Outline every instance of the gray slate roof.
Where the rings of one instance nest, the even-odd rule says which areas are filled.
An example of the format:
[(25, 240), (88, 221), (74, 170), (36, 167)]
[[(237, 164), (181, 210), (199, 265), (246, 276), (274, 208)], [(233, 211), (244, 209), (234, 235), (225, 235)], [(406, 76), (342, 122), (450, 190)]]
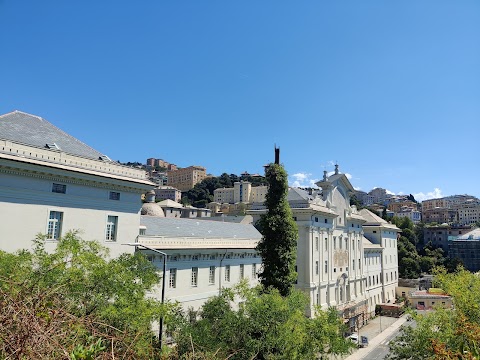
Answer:
[(0, 116), (0, 139), (8, 140), (14, 142), (41, 148), (46, 148), (46, 144), (51, 144), (55, 143), (63, 152), (75, 155), (89, 158), (98, 159), (102, 154), (70, 135), (61, 130), (43, 118), (33, 115), (18, 111), (14, 111)]
[(146, 227), (145, 235), (150, 236), (183, 237), (218, 238), (256, 239), (261, 240), (261, 235), (253, 225), (227, 222), (179, 218), (163, 218), (141, 215), (141, 225)]

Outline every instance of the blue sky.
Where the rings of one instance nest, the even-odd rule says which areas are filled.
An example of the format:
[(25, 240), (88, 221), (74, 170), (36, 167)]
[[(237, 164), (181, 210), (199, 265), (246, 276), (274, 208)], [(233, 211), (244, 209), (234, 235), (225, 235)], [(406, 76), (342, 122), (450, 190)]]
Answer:
[(375, 187), (383, 187), (394, 193), (413, 193), (419, 198), (466, 193), (479, 196), (478, 138), (480, 127), (480, 1), (267, 1), (66, 1), (0, 0), (0, 113), (21, 110), (42, 117), (115, 160), (144, 162), (148, 157), (162, 158), (180, 166), (203, 165), (209, 173), (263, 172), (262, 165), (273, 160), (274, 143), (281, 147), (281, 160), (289, 173), (292, 184), (307, 185), (338, 163), (341, 171), (349, 174), (353, 186), (367, 191)]

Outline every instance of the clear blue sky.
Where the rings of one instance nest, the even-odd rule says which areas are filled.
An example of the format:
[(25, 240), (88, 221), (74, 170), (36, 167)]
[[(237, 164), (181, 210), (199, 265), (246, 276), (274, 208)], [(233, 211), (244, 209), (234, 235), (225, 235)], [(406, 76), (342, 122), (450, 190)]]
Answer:
[(480, 122), (480, 1), (380, 1), (246, 1), (106, 1), (76, 1), (0, 0), (0, 113), (21, 110), (42, 117), (115, 160), (144, 162), (148, 157), (162, 158), (179, 166), (202, 165), (211, 173), (263, 172), (262, 165), (273, 160), (274, 143), (281, 147), (281, 158), (293, 182), (308, 185), (310, 180), (321, 178), (324, 169), (333, 170), (333, 162), (338, 161), (341, 171), (350, 174), (353, 186), (367, 191), (377, 186), (396, 193), (451, 195), (465, 193), (480, 196), (479, 138)]

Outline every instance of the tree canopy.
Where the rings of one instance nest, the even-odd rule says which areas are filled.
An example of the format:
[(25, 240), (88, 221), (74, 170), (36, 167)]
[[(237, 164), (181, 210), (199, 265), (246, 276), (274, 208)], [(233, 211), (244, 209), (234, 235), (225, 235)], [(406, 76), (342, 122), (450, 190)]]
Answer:
[(288, 185), (287, 174), (282, 165), (276, 164), (270, 164), (266, 169), (266, 177), (269, 187), (266, 196), (265, 204), (268, 211), (260, 217), (259, 228), (261, 229), (262, 237), (256, 249), (262, 257), (263, 267), (259, 274), (260, 279), (265, 288), (272, 287), (278, 289), (281, 295), (285, 296), (289, 294), (296, 280), (297, 275), (295, 270), (298, 229), (296, 224), (292, 216), (292, 212), (287, 201)]
[(156, 341), (151, 329), (152, 321), (158, 320), (163, 310), (159, 302), (145, 295), (160, 279), (153, 265), (140, 254), (130, 255), (124, 254), (114, 259), (109, 259), (107, 249), (96, 242), (81, 240), (76, 232), (69, 232), (59, 241), (55, 250), (50, 253), (46, 251), (44, 237), (38, 237), (32, 251), (23, 251), (13, 254), (0, 251), (0, 358), (18, 359), (69, 358), (82, 359), (92, 358), (99, 359), (120, 356), (139, 359), (151, 359), (155, 357)]
[(435, 286), (441, 288), (448, 294), (452, 296), (455, 309), (444, 309), (438, 306), (434, 311), (421, 315), (416, 315), (417, 327), (403, 327), (400, 336), (390, 342), (390, 353), (388, 359), (392, 360), (411, 359), (415, 360), (434, 359), (480, 359), (480, 276), (467, 271), (459, 267), (455, 273), (447, 273), (446, 268), (437, 268), (435, 272)]
[[(304, 312), (308, 302), (307, 296), (299, 291), (293, 291), (284, 298), (275, 288), (265, 292), (260, 288), (250, 289), (243, 283), (233, 289), (224, 289), (221, 295), (209, 299), (198, 313), (189, 318), (185, 318), (178, 332), (177, 345), (178, 357), (182, 358), (211, 360), (216, 359), (283, 359), (287, 360), (303, 359), (308, 360), (316, 358), (322, 354), (346, 354), (353, 344), (343, 337), (344, 326), (334, 309), (323, 311), (318, 310), (316, 318), (310, 319), (304, 316)], [(239, 309), (235, 310), (231, 304), (234, 298), (241, 301)]]

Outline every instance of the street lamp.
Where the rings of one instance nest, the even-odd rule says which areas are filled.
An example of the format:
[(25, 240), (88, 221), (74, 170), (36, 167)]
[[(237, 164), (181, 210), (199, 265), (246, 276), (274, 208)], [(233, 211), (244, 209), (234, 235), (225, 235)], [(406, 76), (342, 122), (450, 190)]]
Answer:
[[(166, 264), (167, 254), (161, 251), (157, 250), (139, 243), (126, 243), (122, 245), (125, 245), (137, 247), (140, 247), (146, 250), (148, 250), (161, 254), (163, 257), (163, 271), (162, 282), (161, 303), (163, 306), (165, 298), (166, 274)], [(159, 327), (159, 338), (160, 348), (162, 347), (162, 343), (163, 325), (164, 321), (163, 310), (160, 318)]]

